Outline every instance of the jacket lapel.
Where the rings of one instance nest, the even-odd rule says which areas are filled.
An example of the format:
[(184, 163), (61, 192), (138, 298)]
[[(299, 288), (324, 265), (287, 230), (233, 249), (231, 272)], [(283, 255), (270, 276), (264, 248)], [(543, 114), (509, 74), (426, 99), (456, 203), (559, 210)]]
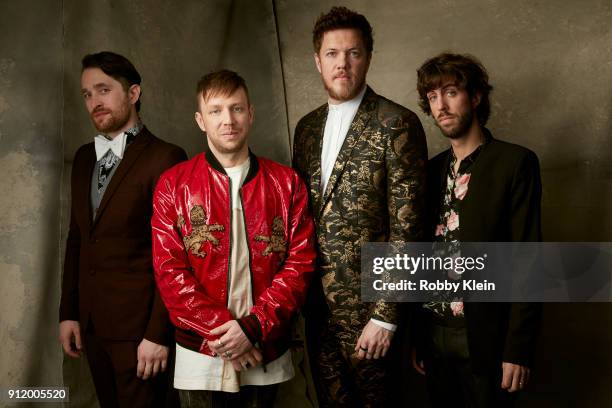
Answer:
[[(319, 207), (319, 211), (323, 210), (344, 170), (347, 162), (351, 159), (354, 147), (363, 134), (371, 117), (373, 112), (376, 107), (376, 94), (368, 87), (362, 101), (354, 118), (335, 162), (329, 179)], [(319, 153), (319, 186), (320, 184), (320, 164), (321, 150)]]
[(319, 108), (311, 123), (309, 125), (311, 130), (309, 134), (312, 139), (310, 146), (307, 150), (309, 157), (306, 159), (309, 165), (308, 172), (310, 176), (310, 196), (312, 199), (312, 204), (313, 212), (317, 214), (321, 204), (321, 157), (323, 141), (323, 136), (324, 128), (328, 112), (328, 105), (326, 104)]
[(92, 217), (91, 192), (91, 185), (94, 167), (95, 167), (96, 159), (94, 144), (88, 145), (84, 153), (85, 157), (78, 162), (82, 163), (77, 167), (73, 167), (72, 172), (76, 174), (76, 178), (72, 193), (74, 206), (73, 211), (76, 211), (75, 215), (79, 221), (78, 224), (86, 226), (87, 231), (91, 230)]
[(101, 201), (98, 212), (93, 225), (95, 227), (103, 215), (105, 209), (116, 190), (151, 140), (151, 134), (145, 127), (136, 137), (130, 146), (126, 148), (124, 156), (120, 163), (107, 188)]

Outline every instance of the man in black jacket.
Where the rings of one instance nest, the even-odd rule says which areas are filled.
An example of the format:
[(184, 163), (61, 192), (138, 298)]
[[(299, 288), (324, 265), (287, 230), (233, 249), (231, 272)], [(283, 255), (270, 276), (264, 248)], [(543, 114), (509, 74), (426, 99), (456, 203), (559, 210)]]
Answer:
[[(428, 165), (428, 181), (429, 237), (435, 242), (532, 242), (541, 240), (540, 213), (541, 185), (537, 155), (526, 148), (494, 139), (485, 125), (490, 113), (488, 76), (483, 66), (474, 57), (454, 54), (441, 54), (425, 62), (418, 71), (419, 104), (425, 113), (432, 116), (443, 134), (450, 140), (451, 148), (431, 159)], [(541, 315), (541, 305), (533, 303), (470, 303), (458, 299), (452, 302), (429, 302), (419, 308), (417, 352), (413, 353), (413, 366), (424, 375), (426, 371), (429, 395), (434, 406), (505, 407), (512, 406), (516, 393), (528, 383)]]

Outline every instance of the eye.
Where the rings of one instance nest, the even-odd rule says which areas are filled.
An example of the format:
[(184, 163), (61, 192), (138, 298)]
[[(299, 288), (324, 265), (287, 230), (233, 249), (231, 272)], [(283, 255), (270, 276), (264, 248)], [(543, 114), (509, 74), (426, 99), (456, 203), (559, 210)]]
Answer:
[(446, 94), (451, 97), (456, 96), (457, 92), (455, 89), (450, 89), (448, 90), (447, 90)]
[(350, 51), (350, 56), (354, 58), (359, 58), (361, 56), (361, 52), (357, 50), (354, 50)]
[(110, 89), (108, 88), (102, 88), (100, 91), (101, 94), (106, 94), (110, 92)]
[(91, 97), (91, 93), (90, 92), (86, 92), (82, 94), (82, 97), (86, 100), (90, 98)]
[(240, 106), (236, 106), (232, 108), (235, 113), (240, 113), (244, 111), (244, 108)]
[(324, 54), (328, 57), (335, 57), (337, 54), (337, 52), (335, 51), (329, 51)]
[(434, 102), (437, 98), (438, 97), (434, 94), (432, 94), (427, 97), (427, 98), (429, 102)]
[(214, 115), (216, 115), (220, 113), (220, 110), (218, 109), (213, 109), (209, 111), (209, 114)]

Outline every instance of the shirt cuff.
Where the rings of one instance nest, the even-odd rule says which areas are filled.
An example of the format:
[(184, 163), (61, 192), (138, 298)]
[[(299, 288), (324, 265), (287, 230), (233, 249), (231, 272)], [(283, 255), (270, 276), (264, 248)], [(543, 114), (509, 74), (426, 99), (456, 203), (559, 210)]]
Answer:
[(385, 322), (377, 319), (371, 318), (370, 321), (379, 326), (392, 332), (395, 332), (397, 328), (397, 325), (395, 324)]

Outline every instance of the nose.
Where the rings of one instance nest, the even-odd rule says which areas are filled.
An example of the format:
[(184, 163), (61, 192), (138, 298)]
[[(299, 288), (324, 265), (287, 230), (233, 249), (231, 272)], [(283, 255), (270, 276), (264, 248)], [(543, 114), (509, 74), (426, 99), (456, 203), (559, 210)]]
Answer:
[(230, 110), (232, 109), (224, 109), (222, 112), (222, 123), (225, 125), (232, 125), (234, 122), (234, 116), (232, 111)]
[(339, 68), (347, 68), (350, 66), (350, 62), (349, 55), (347, 52), (343, 52), (339, 53), (339, 63), (338, 61)]
[(437, 97), (434, 103), (434, 107), (439, 111), (443, 111), (447, 109), (447, 106), (445, 98), (441, 95)]
[(100, 100), (97, 96), (93, 95), (86, 101), (86, 102), (88, 110), (91, 112), (92, 112), (97, 108), (101, 106), (102, 106), (102, 104)]

